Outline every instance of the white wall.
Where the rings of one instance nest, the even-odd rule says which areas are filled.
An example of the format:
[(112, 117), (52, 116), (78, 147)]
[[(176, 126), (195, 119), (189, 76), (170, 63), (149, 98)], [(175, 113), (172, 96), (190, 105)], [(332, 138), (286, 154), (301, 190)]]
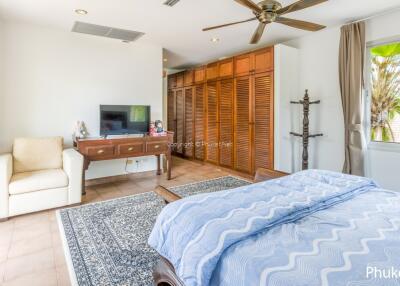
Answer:
[[(310, 133), (318, 133), (322, 132), (324, 136), (310, 140), (309, 154), (310, 156), (310, 168), (326, 169), (337, 171), (341, 171), (343, 166), (344, 156), (344, 131), (343, 116), (341, 106), (340, 91), (338, 73), (338, 57), (340, 33), (339, 29), (331, 29), (315, 33), (288, 43), (299, 49), (300, 65), (300, 85), (298, 95), (298, 99), (302, 98), (306, 89), (308, 89), (311, 100), (321, 99), (320, 105), (312, 105), (310, 109)], [(301, 121), (302, 117), (297, 119)]]
[[(321, 105), (311, 107), (311, 132), (323, 132), (325, 136), (317, 139), (311, 139), (312, 143), (310, 147), (310, 167), (338, 171), (342, 170), (344, 159), (344, 128), (340, 94), (338, 70), (338, 59), (340, 36), (340, 26), (311, 34), (305, 37), (288, 42), (287, 44), (300, 49), (300, 82), (299, 99), (305, 88), (309, 90), (312, 99), (321, 99)], [(400, 180), (398, 175), (400, 164), (400, 153), (370, 149), (368, 153), (371, 159), (367, 168), (367, 175), (377, 180), (385, 188), (400, 190)], [(367, 41), (373, 41), (400, 35), (400, 12), (382, 16), (367, 21)]]
[(275, 90), (274, 111), (274, 165), (275, 170), (292, 173), (301, 168), (300, 147), (299, 138), (289, 134), (293, 132), (301, 133), (301, 122), (299, 121), (301, 110), (301, 106), (292, 104), (289, 102), (298, 100), (299, 80), (299, 50), (294, 48), (283, 45), (276, 45), (274, 49), (274, 86)]
[[(99, 136), (99, 104), (144, 105), (151, 105), (152, 120), (163, 118), (162, 93), (162, 47), (136, 42), (127, 45), (119, 41), (22, 24), (6, 23), (4, 33), (5, 77), (5, 114), (7, 127), (5, 137), (0, 146), (0, 151), (10, 151), (13, 138), (20, 136), (50, 136), (59, 135), (64, 136), (67, 145), (71, 145), (73, 128), (77, 120), (85, 121), (91, 136)], [(102, 162), (92, 164), (87, 175), (88, 178), (124, 174), (125, 160)], [(155, 169), (155, 159), (152, 158), (140, 163), (139, 170)], [(136, 163), (130, 169), (137, 171)]]
[[(4, 37), (3, 22), (0, 21), (0, 146), (6, 145), (5, 144), (5, 104), (4, 85), (4, 54), (3, 50), (4, 46)], [(1, 148), (0, 151), (1, 153)]]

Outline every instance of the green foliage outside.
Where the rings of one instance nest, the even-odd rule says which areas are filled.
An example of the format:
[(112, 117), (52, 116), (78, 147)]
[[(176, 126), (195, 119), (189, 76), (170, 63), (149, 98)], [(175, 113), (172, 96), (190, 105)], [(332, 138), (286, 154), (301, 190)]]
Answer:
[(395, 138), (392, 126), (392, 123), (396, 116), (400, 114), (400, 43), (385, 45), (372, 48), (371, 50), (372, 66), (371, 73), (372, 95), (371, 118), (371, 139), (375, 141), (394, 142)]

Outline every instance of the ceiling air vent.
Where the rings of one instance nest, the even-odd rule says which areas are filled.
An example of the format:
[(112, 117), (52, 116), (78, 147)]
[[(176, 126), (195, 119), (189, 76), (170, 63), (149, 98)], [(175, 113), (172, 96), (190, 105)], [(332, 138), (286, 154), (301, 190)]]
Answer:
[(164, 5), (166, 5), (171, 7), (178, 3), (180, 0), (168, 0), (164, 2)]
[(133, 42), (145, 34), (137, 31), (126, 30), (115, 28), (92, 24), (76, 21), (72, 29), (73, 32), (81, 33), (86, 34), (105, 37), (110, 38), (117, 39), (128, 42)]

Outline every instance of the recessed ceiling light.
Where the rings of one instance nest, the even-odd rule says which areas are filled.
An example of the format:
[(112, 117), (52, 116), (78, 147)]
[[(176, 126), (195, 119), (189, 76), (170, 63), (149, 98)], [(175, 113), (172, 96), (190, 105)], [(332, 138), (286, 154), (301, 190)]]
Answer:
[(211, 38), (210, 41), (214, 43), (216, 43), (220, 41), (220, 39), (215, 37), (213, 38)]
[(87, 15), (88, 13), (88, 11), (81, 9), (76, 9), (75, 12), (76, 13), (80, 15)]
[(169, 60), (166, 58), (164, 58), (163, 61), (166, 62)]

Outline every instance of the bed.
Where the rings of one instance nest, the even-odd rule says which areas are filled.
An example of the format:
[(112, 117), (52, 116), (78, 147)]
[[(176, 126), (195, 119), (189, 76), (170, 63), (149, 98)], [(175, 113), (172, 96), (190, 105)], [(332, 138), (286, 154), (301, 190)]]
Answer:
[(200, 286), (215, 285), (309, 285), (400, 285), (400, 193), (379, 188), (374, 181), (365, 178), (318, 170), (308, 170), (282, 178), (216, 193), (199, 195), (180, 200), (166, 206), (158, 218), (149, 239), (149, 244), (163, 257), (154, 274), (158, 285)]

